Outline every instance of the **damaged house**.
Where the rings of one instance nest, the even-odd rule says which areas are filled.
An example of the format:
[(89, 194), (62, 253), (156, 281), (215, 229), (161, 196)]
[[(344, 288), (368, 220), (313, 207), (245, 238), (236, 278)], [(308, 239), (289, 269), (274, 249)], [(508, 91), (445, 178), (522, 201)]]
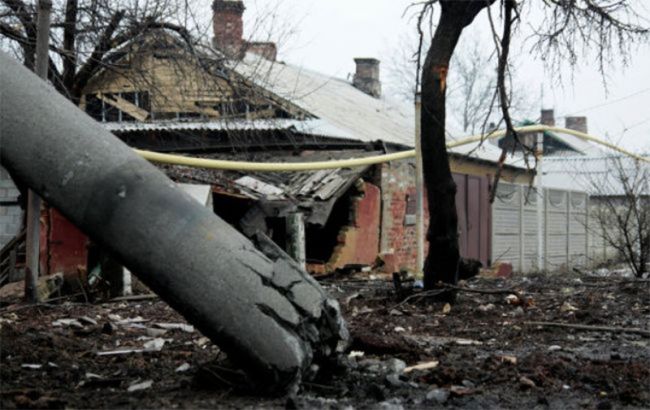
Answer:
[[(156, 30), (136, 39), (115, 58), (115, 67), (96, 76), (85, 89), (80, 107), (133, 148), (203, 158), (250, 162), (296, 162), (333, 161), (403, 151), (414, 147), (415, 125), (413, 106), (390, 102), (381, 95), (380, 61), (370, 58), (355, 58), (356, 71), (351, 81), (335, 78), (276, 60), (277, 48), (274, 43), (246, 42), (242, 37), (244, 4), (240, 1), (214, 0), (212, 7), (214, 14), (214, 37), (212, 47), (189, 45), (168, 32)], [(304, 172), (259, 172), (242, 167), (236, 170), (215, 170), (176, 165), (159, 165), (175, 182), (204, 186), (211, 193), (211, 205), (217, 214), (248, 236), (262, 230), (315, 274), (346, 267), (379, 266), (385, 271), (416, 270), (416, 213), (415, 160), (407, 159), (377, 165)], [(452, 171), (458, 187), (457, 199), (461, 254), (489, 266), (495, 258), (492, 243), (492, 213), (488, 195), (501, 150), (489, 144), (453, 148), (450, 153)], [(42, 220), (42, 247), (41, 270), (44, 274), (61, 272), (71, 274), (93, 270), (87, 238), (52, 208)], [(535, 173), (506, 161), (501, 177), (504, 182), (527, 185)]]

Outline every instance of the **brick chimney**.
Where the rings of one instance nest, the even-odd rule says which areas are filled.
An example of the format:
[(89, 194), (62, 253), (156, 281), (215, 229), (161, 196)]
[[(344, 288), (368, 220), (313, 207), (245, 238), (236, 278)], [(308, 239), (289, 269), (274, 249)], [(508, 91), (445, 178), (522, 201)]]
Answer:
[(356, 64), (356, 72), (353, 78), (353, 86), (373, 97), (378, 98), (381, 96), (380, 68), (380, 61), (373, 58), (355, 58), (354, 60)]
[(541, 112), (541, 124), (544, 125), (551, 126), (555, 126), (555, 122), (554, 111), (553, 109), (542, 109)]
[(245, 50), (245, 44), (243, 38), (243, 22), (242, 18), (245, 7), (242, 0), (214, 0), (212, 5), (213, 13), (213, 46), (227, 55), (227, 57), (241, 59)]
[(584, 133), (588, 133), (587, 121), (587, 117), (583, 116), (569, 116), (565, 118), (565, 128), (577, 131)]
[(251, 52), (258, 55), (267, 60), (271, 61), (275, 61), (277, 57), (277, 45), (273, 42), (247, 42), (247, 51)]

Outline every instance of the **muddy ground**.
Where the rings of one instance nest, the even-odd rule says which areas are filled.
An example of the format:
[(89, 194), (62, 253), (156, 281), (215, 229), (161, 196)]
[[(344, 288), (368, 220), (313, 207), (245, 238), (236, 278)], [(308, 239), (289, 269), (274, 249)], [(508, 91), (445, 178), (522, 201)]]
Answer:
[[(88, 304), (62, 301), (52, 305), (29, 307), (13, 304), (0, 308), (0, 408), (239, 408), (252, 407), (305, 408), (578, 408), (597, 409), (650, 407), (650, 283), (572, 275), (546, 275), (505, 279), (477, 278), (462, 285), (474, 290), (498, 290), (492, 294), (460, 292), (455, 305), (432, 301), (409, 291), (397, 292), (391, 280), (369, 280), (347, 276), (322, 282), (341, 302), (354, 340), (348, 360), (348, 370), (303, 385), (301, 391), (292, 398), (260, 398), (228, 384), (214, 363), (224, 358), (219, 349), (190, 327), (162, 301), (156, 299), (136, 301)], [(622, 328), (595, 331), (543, 326), (529, 322), (546, 322)], [(403, 367), (429, 363), (429, 369), (413, 370)]]

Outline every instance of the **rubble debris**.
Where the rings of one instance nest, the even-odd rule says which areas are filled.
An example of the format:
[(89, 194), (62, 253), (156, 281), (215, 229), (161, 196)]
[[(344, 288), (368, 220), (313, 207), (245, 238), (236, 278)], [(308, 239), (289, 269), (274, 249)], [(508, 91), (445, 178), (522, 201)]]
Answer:
[(194, 327), (191, 325), (184, 324), (180, 323), (156, 323), (155, 326), (161, 329), (170, 330), (180, 330), (184, 332), (190, 333), (194, 332)]
[(84, 325), (78, 320), (77, 319), (63, 318), (64, 319), (59, 319), (53, 322), (52, 321), (52, 326), (55, 327), (71, 327), (77, 329), (83, 329)]
[(629, 333), (636, 334), (647, 337), (650, 337), (650, 330), (638, 328), (615, 327), (611, 326), (597, 326), (565, 323), (545, 322), (528, 321), (523, 323), (531, 326), (542, 327), (553, 327), (564, 328), (587, 331), (621, 333)]
[(475, 389), (469, 387), (457, 385), (452, 385), (449, 390), (450, 392), (456, 396), (461, 396), (470, 395), (475, 393)]
[(479, 346), (483, 344), (483, 342), (476, 340), (460, 338), (456, 339), (454, 339), (454, 343), (461, 346)]
[(446, 315), (450, 313), (451, 311), (451, 304), (449, 303), (445, 303), (442, 310), (442, 314)]
[(395, 358), (392, 358), (387, 361), (386, 361), (385, 365), (387, 369), (388, 372), (396, 374), (402, 373), (405, 369), (407, 364), (403, 361), (399, 359)]
[(560, 308), (560, 311), (563, 312), (574, 312), (579, 310), (579, 309), (568, 302), (565, 301)]
[(167, 332), (167, 330), (163, 329), (151, 328), (147, 327), (145, 330), (146, 335), (152, 337), (159, 337), (165, 335)]
[(505, 297), (505, 299), (506, 303), (510, 305), (518, 305), (522, 302), (521, 301), (517, 296), (513, 294), (510, 294)]
[(164, 346), (166, 342), (166, 340), (161, 338), (156, 338), (147, 342), (143, 344), (143, 350), (149, 352), (157, 351), (161, 351)]
[(91, 325), (95, 326), (99, 323), (95, 320), (87, 316), (82, 316), (78, 318), (78, 320), (79, 322), (86, 325)]
[(426, 399), (432, 401), (434, 401), (440, 404), (446, 403), (450, 396), (450, 394), (449, 390), (440, 388), (437, 388), (430, 391), (426, 394)]
[(517, 365), (518, 360), (516, 356), (506, 355), (501, 355), (499, 356), (496, 357), (502, 362), (507, 363), (514, 365)]
[[(451, 315), (435, 319), (444, 304), (439, 302), (401, 305), (402, 317), (390, 316), (378, 307), (393, 305), (398, 300), (389, 282), (324, 282), (325, 286), (342, 301), (352, 293), (362, 294), (345, 306), (354, 340), (354, 348), (346, 353), (347, 372), (328, 372), (327, 377), (303, 383), (300, 391), (292, 397), (297, 408), (378, 408), (379, 404), (398, 397), (403, 408), (441, 407), (468, 408), (526, 408), (545, 407), (594, 408), (605, 399), (612, 408), (650, 408), (650, 395), (646, 382), (650, 377), (648, 338), (636, 334), (531, 326), (526, 320), (553, 322), (565, 316), (558, 310), (566, 298), (559, 290), (566, 286), (575, 288), (571, 303), (580, 307), (579, 315), (571, 317), (572, 324), (606, 323), (614, 327), (634, 326), (639, 329), (650, 329), (650, 311), (646, 303), (649, 288), (647, 284), (611, 285), (602, 281), (584, 281), (598, 286), (589, 287), (562, 276), (541, 276), (507, 281), (479, 278), (470, 284), (485, 289), (514, 286), (536, 299), (537, 309), (526, 310), (526, 319), (508, 315), (514, 309), (499, 305), (494, 295), (460, 293)], [(14, 312), (0, 312), (0, 317), (17, 316), (1, 330), (3, 356), (0, 371), (4, 387), (0, 395), (1, 408), (17, 407), (13, 397), (31, 398), (32, 403), (45, 396), (58, 399), (70, 408), (123, 407), (126, 399), (131, 407), (164, 408), (182, 407), (211, 408), (283, 407), (290, 400), (273, 397), (250, 397), (245, 394), (232, 394), (231, 386), (215, 383), (212, 378), (203, 385), (202, 367), (226, 356), (221, 352), (199, 345), (200, 334), (171, 330), (159, 338), (174, 337), (158, 352), (102, 357), (87, 353), (99, 348), (108, 349), (141, 348), (149, 339), (145, 329), (131, 329), (121, 325), (112, 336), (97, 332), (83, 338), (50, 326), (58, 318), (97, 317), (100, 327), (109, 313), (131, 318), (137, 312), (149, 327), (156, 323), (183, 323), (183, 319), (160, 299), (141, 304), (129, 303), (112, 306), (108, 312), (106, 305), (54, 305), (46, 309), (35, 307)], [(394, 373), (390, 365), (394, 358), (414, 366), (430, 362), (439, 362), (432, 368)], [(128, 386), (145, 380), (155, 381), (149, 389), (127, 394)], [(479, 315), (477, 307), (495, 302), (495, 312)], [(365, 306), (374, 312), (354, 317), (349, 313)], [(23, 363), (43, 364), (40, 370), (21, 369)], [(49, 369), (53, 348), (59, 368)], [(535, 383), (536, 388), (519, 382), (522, 376)], [(184, 362), (192, 366), (184, 372), (175, 372)], [(429, 393), (436, 389), (444, 403), (440, 403)], [(400, 334), (392, 331), (397, 324), (408, 330)], [(102, 377), (89, 379), (83, 375), (88, 372)], [(477, 341), (482, 344), (467, 344), (461, 340)], [(516, 365), (509, 359), (503, 356), (517, 357)], [(604, 302), (610, 306), (606, 312), (601, 309)], [(23, 386), (39, 386), (39, 392)]]
[(536, 386), (535, 382), (529, 378), (525, 376), (521, 376), (519, 380), (521, 386), (525, 388), (535, 388)]
[(439, 365), (439, 361), (428, 361), (430, 362), (425, 362), (421, 363), (411, 366), (409, 366), (404, 369), (404, 373), (409, 373), (415, 371), (421, 371), (433, 369)]
[(138, 391), (145, 390), (151, 388), (153, 384), (153, 380), (147, 380), (145, 381), (129, 385), (128, 389), (126, 390), (130, 393)]
[(176, 373), (180, 373), (188, 371), (190, 368), (191, 367), (189, 363), (185, 362), (176, 368), (175, 371)]
[(495, 305), (491, 303), (488, 304), (482, 305), (481, 304), (478, 308), (479, 311), (484, 312), (489, 312), (495, 309)]

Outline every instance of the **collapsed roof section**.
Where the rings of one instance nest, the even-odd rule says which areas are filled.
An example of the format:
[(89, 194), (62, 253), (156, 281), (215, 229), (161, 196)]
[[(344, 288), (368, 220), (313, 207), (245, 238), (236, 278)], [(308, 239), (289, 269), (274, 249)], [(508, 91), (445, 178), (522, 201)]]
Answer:
[[(234, 222), (248, 235), (253, 235), (258, 228), (265, 225), (264, 219), (270, 217), (286, 217), (289, 213), (302, 212), (307, 223), (319, 226), (325, 225), (337, 200), (349, 191), (354, 184), (368, 172), (369, 167), (347, 168), (329, 170), (283, 173), (271, 173), (212, 170), (173, 165), (159, 165), (175, 182), (213, 185), (213, 193), (219, 196), (229, 197), (249, 210), (243, 215), (236, 212), (229, 222)], [(315, 151), (303, 152), (298, 156), (286, 151), (228, 154), (202, 154), (203, 158), (244, 160), (249, 161), (263, 161), (296, 162), (344, 159), (375, 155), (380, 152), (357, 150), (345, 150), (341, 151)], [(244, 211), (241, 207), (234, 211)]]

